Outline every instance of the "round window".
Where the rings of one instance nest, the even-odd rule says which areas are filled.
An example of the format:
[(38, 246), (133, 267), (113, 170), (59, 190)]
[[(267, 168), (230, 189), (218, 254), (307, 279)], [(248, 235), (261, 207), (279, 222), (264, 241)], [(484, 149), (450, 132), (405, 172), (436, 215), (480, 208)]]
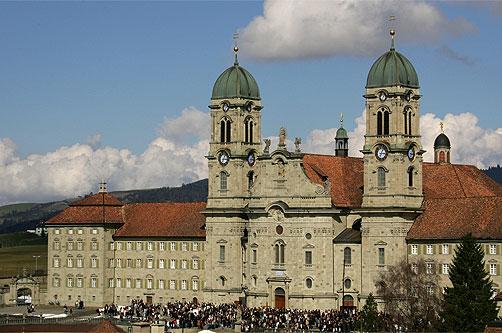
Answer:
[(350, 279), (345, 279), (344, 284), (345, 289), (350, 289), (351, 287), (351, 283), (352, 283)]
[(305, 235), (306, 239), (310, 240), (312, 237), (313, 236), (309, 233), (308, 233)]
[(279, 236), (280, 235), (283, 233), (283, 227), (281, 225), (277, 225), (279, 226), (276, 226), (276, 232)]
[(307, 278), (306, 281), (306, 287), (310, 289), (311, 287), (312, 289), (313, 282), (311, 278)]

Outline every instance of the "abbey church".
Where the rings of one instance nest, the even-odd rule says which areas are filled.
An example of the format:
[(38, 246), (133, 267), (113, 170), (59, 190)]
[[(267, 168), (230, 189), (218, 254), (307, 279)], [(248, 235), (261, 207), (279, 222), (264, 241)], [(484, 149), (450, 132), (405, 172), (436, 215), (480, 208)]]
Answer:
[(152, 303), (193, 300), (217, 303), (243, 302), (248, 306), (263, 306), (318, 309), (362, 306), (370, 293), (376, 294), (375, 282), (380, 273), (403, 260), (413, 263), (419, 259), (425, 259), (428, 274), (437, 274), (443, 286), (449, 284), (448, 273), (455, 249), (464, 235), (471, 232), (485, 250), (486, 269), (499, 293), (502, 286), (502, 187), (474, 166), (450, 164), (451, 154), (456, 153), (445, 133), (438, 133), (434, 146), (434, 163), (424, 163), (419, 123), (421, 94), (418, 76), (411, 62), (393, 46), (378, 58), (370, 68), (365, 86), (366, 131), (362, 158), (348, 156), (349, 140), (345, 129), (340, 127), (333, 141), (333, 155), (320, 155), (302, 151), (299, 139), (295, 141), (295, 150), (287, 150), (287, 132), (281, 128), (278, 145), (273, 147), (269, 139), (262, 140), (261, 125), (262, 102), (257, 81), (238, 61), (236, 47), (234, 64), (217, 77), (210, 102), (211, 130), (210, 147), (208, 155), (208, 202), (123, 204), (101, 187), (99, 193), (76, 202), (46, 223), (49, 233), (48, 299), (70, 304), (81, 300), (91, 307), (112, 303), (124, 305), (137, 298)]

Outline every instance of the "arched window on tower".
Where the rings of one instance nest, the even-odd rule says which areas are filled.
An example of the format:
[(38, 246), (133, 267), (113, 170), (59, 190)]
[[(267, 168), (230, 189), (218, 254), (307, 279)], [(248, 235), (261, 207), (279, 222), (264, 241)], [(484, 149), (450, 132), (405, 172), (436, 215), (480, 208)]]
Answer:
[(411, 109), (408, 109), (408, 135), (412, 135), (412, 120), (411, 122), (412, 117), (412, 113)]
[(252, 190), (251, 189), (254, 184), (254, 173), (255, 172), (251, 171), (247, 174), (248, 182), (248, 190)]
[(223, 171), (221, 171), (219, 177), (220, 175), (220, 190), (225, 191), (228, 189), (227, 177), (228, 177), (227, 173)]
[(344, 250), (344, 264), (347, 265), (351, 265), (351, 251), (350, 247), (346, 247)]
[(377, 174), (378, 180), (377, 185), (378, 183), (378, 187), (384, 187), (386, 186), (385, 173), (386, 173), (384, 168), (383, 167), (379, 167), (377, 170)]
[(439, 154), (439, 162), (442, 163), (446, 162), (445, 156), (445, 152), (444, 151), (440, 151)]
[(407, 114), (408, 112), (406, 108), (403, 113), (404, 117), (404, 133), (405, 135), (408, 134), (408, 118)]
[(377, 114), (377, 135), (381, 135), (383, 134), (382, 117), (382, 111), (378, 111)]
[(244, 141), (246, 143), (253, 143), (253, 130), (254, 124), (253, 119), (249, 118), (245, 120), (244, 127), (245, 127), (244, 130), (245, 134)]
[(223, 143), (229, 143), (231, 140), (231, 123), (230, 119), (224, 118), (220, 121), (220, 142)]
[(408, 170), (408, 185), (409, 187), (413, 187), (413, 176), (414, 168), (412, 167), (411, 166)]
[(384, 118), (383, 131), (383, 135), (389, 135), (389, 111), (384, 111)]

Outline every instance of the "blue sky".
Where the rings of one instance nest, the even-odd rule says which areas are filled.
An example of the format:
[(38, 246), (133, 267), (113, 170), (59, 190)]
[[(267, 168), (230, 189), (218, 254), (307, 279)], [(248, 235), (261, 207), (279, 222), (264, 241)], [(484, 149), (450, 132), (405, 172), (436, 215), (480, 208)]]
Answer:
[[(241, 34), (240, 63), (253, 74), (259, 84), (263, 101), (263, 137), (276, 135), (279, 127), (285, 126), (291, 136), (310, 137), (313, 130), (329, 131), (337, 127), (340, 112), (344, 113), (346, 128), (357, 133), (356, 118), (361, 116), (364, 107), (363, 92), (367, 73), (373, 61), (389, 47), (387, 14), (397, 15), (397, 49), (410, 59), (418, 72), (423, 96), (421, 114), (432, 113), (434, 124), (449, 114), (461, 124), (460, 114), (473, 114), (466, 127), (477, 126), (474, 135), (486, 135), (486, 143), (502, 139), (502, 112), (498, 99), (502, 74), (500, 33), (502, 29), (502, 8), (495, 2), (472, 3), (407, 1), (404, 6), (388, 0), (381, 11), (372, 33), (361, 32), (361, 12), (371, 16), (371, 5), (378, 6), (380, 2), (356, 2), (359, 11), (337, 6), (316, 10), (316, 6), (326, 6), (326, 2), (311, 2), (307, 11), (301, 8), (307, 3), (298, 1), (280, 5), (255, 1), (187, 2), (0, 2), (0, 139), (4, 139), (4, 146), (0, 146), (0, 164), (24, 162), (23, 177), (31, 174), (26, 158), (32, 154), (53, 160), (61, 147), (90, 144), (92, 154), (110, 149), (125, 150), (135, 156), (142, 156), (162, 133), (164, 125), (181, 117), (184, 109), (207, 112), (212, 85), (220, 73), (232, 64), (232, 34), (239, 30)], [(0, 192), (0, 202), (61, 197), (94, 188), (94, 177), (89, 177), (63, 191), (51, 189), (30, 198), (28, 184), (15, 196)], [(181, 149), (192, 147), (205, 138), (187, 129)], [(0, 169), (0, 183), (7, 185), (21, 173)], [(147, 182), (133, 182), (115, 187), (152, 187), (157, 183), (154, 177)], [(481, 166), (501, 161), (501, 155), (491, 154)], [(158, 186), (176, 185), (177, 181), (158, 178)], [(300, 32), (317, 25), (307, 36)], [(427, 12), (432, 9), (436, 20), (421, 22), (434, 16)], [(193, 180), (198, 176), (191, 175), (178, 179)], [(104, 176), (114, 178), (112, 170)]]

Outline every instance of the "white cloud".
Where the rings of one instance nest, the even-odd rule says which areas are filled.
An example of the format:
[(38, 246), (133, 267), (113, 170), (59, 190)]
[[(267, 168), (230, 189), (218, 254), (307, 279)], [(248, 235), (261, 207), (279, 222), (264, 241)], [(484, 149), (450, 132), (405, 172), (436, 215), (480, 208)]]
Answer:
[(438, 41), (444, 36), (456, 36), (475, 30), (474, 26), (464, 18), (451, 19), (445, 16), (434, 3), (415, 0), (406, 1), (396, 0), (374, 0), (322, 1), (265, 0), (263, 15), (254, 18), (241, 32), (241, 48), (243, 52), (255, 58), (268, 60), (285, 59), (313, 58), (344, 55), (373, 55), (381, 49), (387, 35), (389, 23), (385, 19), (394, 14), (398, 19), (392, 23), (398, 31), (397, 42), (429, 43)]
[[(471, 164), (483, 169), (502, 163), (502, 128), (492, 129), (483, 128), (479, 126), (477, 117), (471, 113), (464, 113), (456, 115), (449, 113), (442, 119), (432, 113), (427, 113), (421, 116), (420, 123), (423, 147), (427, 151), (424, 156), (424, 161), (433, 162), (434, 156), (433, 142), (440, 132), (440, 121), (445, 124), (444, 130), (452, 145), (451, 154), (452, 163)], [(334, 154), (334, 139), (337, 128), (317, 129), (311, 131), (307, 139), (304, 151), (325, 154)], [(355, 120), (356, 126), (354, 130), (348, 132), (349, 138), (349, 156), (363, 156), (359, 151), (364, 144), (365, 124), (365, 111), (363, 114)]]
[[(161, 136), (152, 141), (142, 154), (136, 155), (129, 150), (110, 147), (95, 147), (89, 143), (99, 144), (99, 140), (88, 140), (89, 144), (76, 144), (69, 147), (64, 146), (52, 152), (43, 155), (33, 154), (22, 160), (16, 153), (14, 144), (9, 138), (0, 139), (0, 203), (31, 201), (46, 201), (72, 197), (97, 190), (98, 183), (103, 178), (108, 181), (110, 190), (119, 190), (166, 186), (176, 186), (207, 177), (207, 163), (204, 157), (210, 149), (206, 134), (209, 130), (208, 115), (191, 107), (183, 111), (180, 117), (166, 120), (162, 126)], [(198, 138), (193, 142), (184, 141), (181, 134), (184, 129)], [(96, 139), (95, 135), (89, 139)]]

